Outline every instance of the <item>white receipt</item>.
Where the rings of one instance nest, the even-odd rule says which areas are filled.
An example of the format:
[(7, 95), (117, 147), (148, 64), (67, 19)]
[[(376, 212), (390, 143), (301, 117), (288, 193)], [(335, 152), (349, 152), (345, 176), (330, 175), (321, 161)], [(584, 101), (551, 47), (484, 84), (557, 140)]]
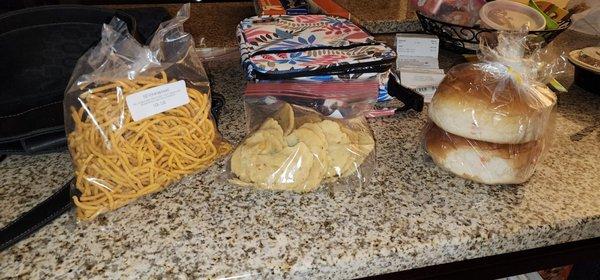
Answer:
[(401, 84), (404, 86), (412, 89), (423, 96), (425, 102), (429, 103), (436, 91), (438, 86), (445, 76), (442, 69), (427, 69), (431, 71), (422, 71), (422, 69), (411, 71), (407, 69), (401, 69), (400, 72), (400, 76)]
[(143, 119), (189, 103), (189, 98), (184, 80), (174, 82), (155, 87), (131, 94), (126, 97), (126, 102), (130, 112), (134, 121), (138, 121)]
[(437, 57), (427, 57), (416, 56), (412, 57), (398, 57), (397, 60), (397, 67), (398, 69), (403, 68), (439, 68), (438, 59)]
[(439, 48), (439, 40), (435, 35), (419, 34), (406, 34), (400, 33), (396, 35), (397, 68), (411, 67), (416, 68), (439, 68), (438, 58)]
[(439, 50), (439, 40), (436, 36), (432, 35), (424, 34), (404, 34), (400, 33), (396, 35), (396, 43), (397, 53), (399, 57), (410, 57), (414, 56), (423, 57), (433, 57), (437, 58)]
[(444, 77), (444, 71), (439, 68), (438, 56), (439, 50), (439, 40), (435, 35), (419, 34), (403, 34), (401, 33), (396, 35), (397, 61), (397, 68), (400, 73), (401, 84), (406, 87), (410, 88), (422, 95), (425, 102), (430, 102), (439, 84)]

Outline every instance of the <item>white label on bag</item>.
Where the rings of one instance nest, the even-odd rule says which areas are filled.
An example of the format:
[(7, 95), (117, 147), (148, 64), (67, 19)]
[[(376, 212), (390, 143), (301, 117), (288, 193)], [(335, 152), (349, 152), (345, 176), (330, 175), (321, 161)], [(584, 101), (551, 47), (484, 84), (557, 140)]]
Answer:
[(189, 98), (184, 81), (177, 81), (148, 89), (132, 94), (126, 97), (126, 102), (130, 112), (134, 121), (138, 121), (143, 119), (166, 111), (189, 103)]

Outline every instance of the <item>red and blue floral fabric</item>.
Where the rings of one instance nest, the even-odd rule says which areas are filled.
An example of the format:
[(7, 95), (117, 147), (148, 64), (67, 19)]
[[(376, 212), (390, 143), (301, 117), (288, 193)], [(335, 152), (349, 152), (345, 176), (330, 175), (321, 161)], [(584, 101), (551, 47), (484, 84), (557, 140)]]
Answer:
[(247, 78), (253, 80), (296, 79), (322, 81), (356, 79), (379, 79), (381, 83), (379, 100), (386, 100), (391, 98), (387, 93), (384, 85), (387, 81), (387, 72), (393, 65), (396, 55), (392, 49), (383, 44), (376, 41), (359, 27), (347, 19), (323, 15), (283, 15), (285, 16), (253, 17), (243, 20), (238, 27), (238, 36), (242, 57), (242, 61)]

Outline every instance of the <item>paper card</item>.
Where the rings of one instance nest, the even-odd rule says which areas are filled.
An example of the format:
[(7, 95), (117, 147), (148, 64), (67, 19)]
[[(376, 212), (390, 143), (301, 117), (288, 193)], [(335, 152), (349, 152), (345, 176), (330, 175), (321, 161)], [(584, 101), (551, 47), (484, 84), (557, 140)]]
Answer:
[(404, 71), (400, 72), (400, 76), (401, 84), (410, 88), (422, 87), (427, 86), (437, 86), (441, 82), (445, 75), (443, 73), (439, 73), (413, 72), (408, 72)]
[(131, 94), (126, 97), (126, 102), (130, 112), (134, 121), (138, 121), (143, 119), (166, 111), (189, 103), (189, 98), (184, 80), (174, 82), (155, 87)]
[(439, 51), (439, 40), (436, 36), (427, 34), (418, 34), (400, 33), (396, 35), (396, 45), (397, 53), (398, 57), (429, 57), (437, 59)]
[[(404, 70), (406, 71), (400, 71), (400, 76), (401, 84), (406, 87), (413, 89), (424, 97), (424, 101), (428, 103), (430, 102), (437, 89), (438, 86), (445, 76), (442, 69), (435, 69), (429, 72), (425, 71), (419, 71), (411, 72)], [(435, 70), (441, 70), (442, 72), (437, 71)]]
[(404, 68), (439, 68), (438, 60), (437, 57), (397, 57), (397, 66), (396, 64), (397, 69)]

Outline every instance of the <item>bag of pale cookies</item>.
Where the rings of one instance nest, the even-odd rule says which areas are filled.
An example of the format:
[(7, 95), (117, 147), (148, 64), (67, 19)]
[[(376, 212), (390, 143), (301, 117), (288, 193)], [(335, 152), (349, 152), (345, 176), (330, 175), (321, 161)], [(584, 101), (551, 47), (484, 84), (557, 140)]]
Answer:
[(248, 136), (238, 144), (228, 163), (229, 181), (237, 185), (259, 189), (292, 191), (302, 193), (310, 192), (325, 186), (331, 190), (360, 186), (369, 182), (373, 168), (373, 161), (375, 154), (375, 140), (364, 115), (371, 110), (377, 96), (377, 83), (361, 81), (320, 83), (274, 82), (249, 83), (244, 96)]

